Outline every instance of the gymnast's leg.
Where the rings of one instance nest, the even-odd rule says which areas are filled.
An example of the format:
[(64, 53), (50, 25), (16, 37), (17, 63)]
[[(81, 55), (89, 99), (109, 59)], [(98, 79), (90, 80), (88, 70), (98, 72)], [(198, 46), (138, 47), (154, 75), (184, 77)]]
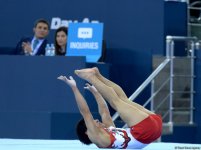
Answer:
[(81, 78), (87, 81), (96, 87), (96, 88), (101, 94), (109, 103), (119, 114), (123, 121), (130, 127), (137, 124), (149, 116), (148, 114), (142, 111), (136, 107), (132, 105), (131, 105), (124, 101), (120, 99), (120, 98), (117, 94), (113, 88), (107, 85), (98, 78), (94, 69), (83, 69), (81, 70), (76, 70), (75, 73)]
[(120, 86), (109, 80), (102, 75), (100, 73), (98, 69), (99, 68), (93, 67), (95, 68), (91, 68), (95, 71), (95, 74), (100, 81), (101, 81), (108, 86), (113, 88), (116, 93), (120, 99), (133, 106), (136, 107), (142, 111), (148, 114), (155, 114), (142, 106), (132, 101), (130, 101)]

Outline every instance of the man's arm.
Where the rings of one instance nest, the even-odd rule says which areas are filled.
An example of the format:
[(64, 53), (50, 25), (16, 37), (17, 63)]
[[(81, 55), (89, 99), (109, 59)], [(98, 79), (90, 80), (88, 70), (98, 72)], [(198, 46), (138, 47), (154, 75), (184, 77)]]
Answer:
[(101, 95), (94, 86), (91, 86), (91, 85), (87, 83), (85, 89), (89, 90), (94, 96), (98, 105), (99, 113), (101, 115), (102, 121), (106, 126), (107, 127), (111, 126), (115, 127), (114, 122), (112, 120), (107, 104), (103, 97)]
[(85, 99), (84, 98), (81, 94), (78, 88), (77, 88), (75, 80), (70, 75), (69, 79), (65, 76), (61, 76), (59, 77), (58, 78), (58, 79), (63, 81), (70, 86), (74, 94), (79, 110), (85, 121), (85, 123), (87, 127), (87, 129), (95, 135), (97, 135), (99, 132), (99, 130), (95, 125), (93, 117), (89, 109), (88, 104), (87, 104)]
[(16, 48), (15, 49), (15, 54), (20, 55), (26, 55), (27, 53), (31, 53), (32, 49), (31, 50), (30, 40), (32, 39), (28, 38), (22, 38), (17, 44)]

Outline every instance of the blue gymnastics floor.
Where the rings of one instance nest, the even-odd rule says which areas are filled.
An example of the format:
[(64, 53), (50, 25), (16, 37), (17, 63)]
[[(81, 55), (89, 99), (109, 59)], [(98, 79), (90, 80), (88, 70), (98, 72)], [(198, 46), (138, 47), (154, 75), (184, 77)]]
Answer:
[[(82, 144), (77, 140), (32, 140), (14, 139), (0, 139), (0, 150), (92, 150), (99, 149), (94, 145), (87, 146)], [(201, 150), (201, 144), (192, 144), (172, 143), (166, 143), (161, 142), (157, 143), (153, 143), (144, 148), (143, 150), (187, 150), (185, 149), (192, 150)]]

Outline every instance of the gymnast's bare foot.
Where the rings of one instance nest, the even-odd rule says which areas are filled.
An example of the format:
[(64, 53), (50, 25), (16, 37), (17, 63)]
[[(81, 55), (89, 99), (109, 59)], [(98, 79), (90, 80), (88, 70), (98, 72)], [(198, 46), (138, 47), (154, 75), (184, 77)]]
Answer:
[(100, 74), (99, 69), (96, 67), (91, 68), (94, 70), (95, 74), (95, 75), (99, 76)]
[(75, 70), (75, 74), (79, 77), (88, 81), (93, 75), (94, 77), (96, 73), (95, 70), (90, 68), (91, 69), (87, 69)]

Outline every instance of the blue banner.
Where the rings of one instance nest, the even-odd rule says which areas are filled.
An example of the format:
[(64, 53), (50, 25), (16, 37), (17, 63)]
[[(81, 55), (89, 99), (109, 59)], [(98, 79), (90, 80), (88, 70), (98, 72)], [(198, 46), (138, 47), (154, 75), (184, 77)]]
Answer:
[(86, 61), (89, 62), (97, 62), (101, 56), (102, 52), (102, 48), (103, 30), (103, 23), (70, 23), (69, 26), (67, 46), (67, 56), (86, 56)]

